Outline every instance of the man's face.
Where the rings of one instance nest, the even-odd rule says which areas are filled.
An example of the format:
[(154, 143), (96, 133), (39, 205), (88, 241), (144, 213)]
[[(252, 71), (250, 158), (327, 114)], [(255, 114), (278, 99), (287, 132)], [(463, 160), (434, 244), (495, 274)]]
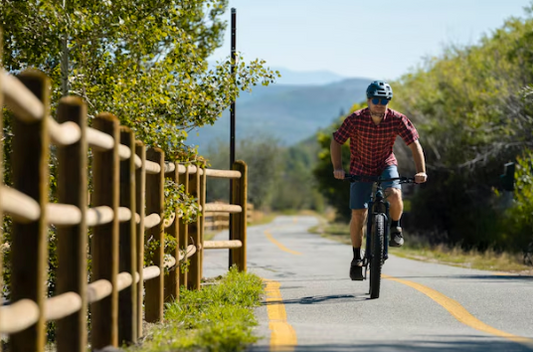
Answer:
[(388, 105), (389, 100), (381, 98), (372, 98), (368, 99), (368, 104), (369, 108), (372, 113), (381, 114), (385, 113)]

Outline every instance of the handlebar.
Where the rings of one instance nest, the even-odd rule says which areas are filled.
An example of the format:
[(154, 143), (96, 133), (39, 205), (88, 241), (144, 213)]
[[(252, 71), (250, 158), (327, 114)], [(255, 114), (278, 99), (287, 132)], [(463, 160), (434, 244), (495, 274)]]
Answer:
[(399, 180), (400, 185), (401, 184), (410, 183), (416, 183), (414, 178), (404, 177), (386, 178), (388, 179), (382, 178), (379, 176), (363, 176), (359, 175), (345, 174), (345, 176), (344, 180), (346, 180), (352, 182), (377, 182), (379, 183), (395, 181)]

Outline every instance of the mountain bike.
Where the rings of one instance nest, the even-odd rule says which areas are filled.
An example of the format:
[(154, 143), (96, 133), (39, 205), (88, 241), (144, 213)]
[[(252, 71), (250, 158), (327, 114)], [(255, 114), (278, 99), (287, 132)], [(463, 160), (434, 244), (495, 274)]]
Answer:
[(382, 187), (382, 183), (394, 181), (398, 180), (400, 184), (411, 183), (415, 183), (414, 178), (401, 177), (382, 179), (381, 177), (361, 176), (346, 174), (344, 179), (353, 182), (373, 182), (373, 189), (371, 195), (371, 200), (368, 207), (369, 211), (367, 216), (366, 243), (363, 259), (364, 274), (362, 278), (367, 279), (367, 272), (370, 271), (369, 290), (369, 294), (371, 299), (379, 298), (382, 266), (388, 257), (389, 217), (389, 204), (386, 200)]

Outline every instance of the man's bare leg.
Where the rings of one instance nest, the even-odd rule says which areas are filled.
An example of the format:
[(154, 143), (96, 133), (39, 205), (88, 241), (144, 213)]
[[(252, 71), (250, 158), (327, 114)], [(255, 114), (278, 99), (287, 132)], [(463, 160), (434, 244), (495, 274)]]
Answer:
[(401, 229), (400, 222), (401, 217), (403, 213), (403, 206), (402, 193), (400, 189), (394, 188), (388, 188), (385, 192), (387, 200), (390, 204), (390, 210), (389, 214), (391, 218), (391, 238), (390, 245), (395, 247), (402, 246), (404, 242)]
[(350, 224), (350, 231), (352, 247), (357, 248), (361, 248), (363, 236), (363, 227), (366, 221), (367, 211), (366, 209), (359, 209), (353, 210), (352, 208), (352, 212)]
[(350, 232), (354, 256), (351, 262), (350, 267), (350, 278), (353, 280), (363, 280), (362, 269), (361, 247), (362, 243), (363, 235), (363, 229), (365, 222), (367, 214), (367, 209), (358, 209), (356, 210), (352, 210), (352, 214), (350, 224)]
[(389, 188), (385, 190), (385, 192), (387, 201), (390, 203), (390, 216), (392, 221), (399, 221), (401, 217), (403, 212), (403, 208), (402, 191), (396, 188)]

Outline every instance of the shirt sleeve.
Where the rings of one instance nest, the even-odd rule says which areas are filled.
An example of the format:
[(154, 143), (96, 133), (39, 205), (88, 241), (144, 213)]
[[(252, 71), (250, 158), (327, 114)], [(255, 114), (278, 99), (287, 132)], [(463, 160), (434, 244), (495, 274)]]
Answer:
[(409, 145), (419, 139), (419, 135), (414, 125), (413, 124), (406, 116), (402, 115), (400, 121), (398, 128), (399, 128), (398, 134), (399, 134), (406, 144), (407, 145)]
[(342, 145), (343, 144), (352, 136), (353, 132), (354, 124), (352, 115), (351, 115), (346, 118), (345, 119), (339, 129), (333, 133), (333, 137), (336, 142)]

